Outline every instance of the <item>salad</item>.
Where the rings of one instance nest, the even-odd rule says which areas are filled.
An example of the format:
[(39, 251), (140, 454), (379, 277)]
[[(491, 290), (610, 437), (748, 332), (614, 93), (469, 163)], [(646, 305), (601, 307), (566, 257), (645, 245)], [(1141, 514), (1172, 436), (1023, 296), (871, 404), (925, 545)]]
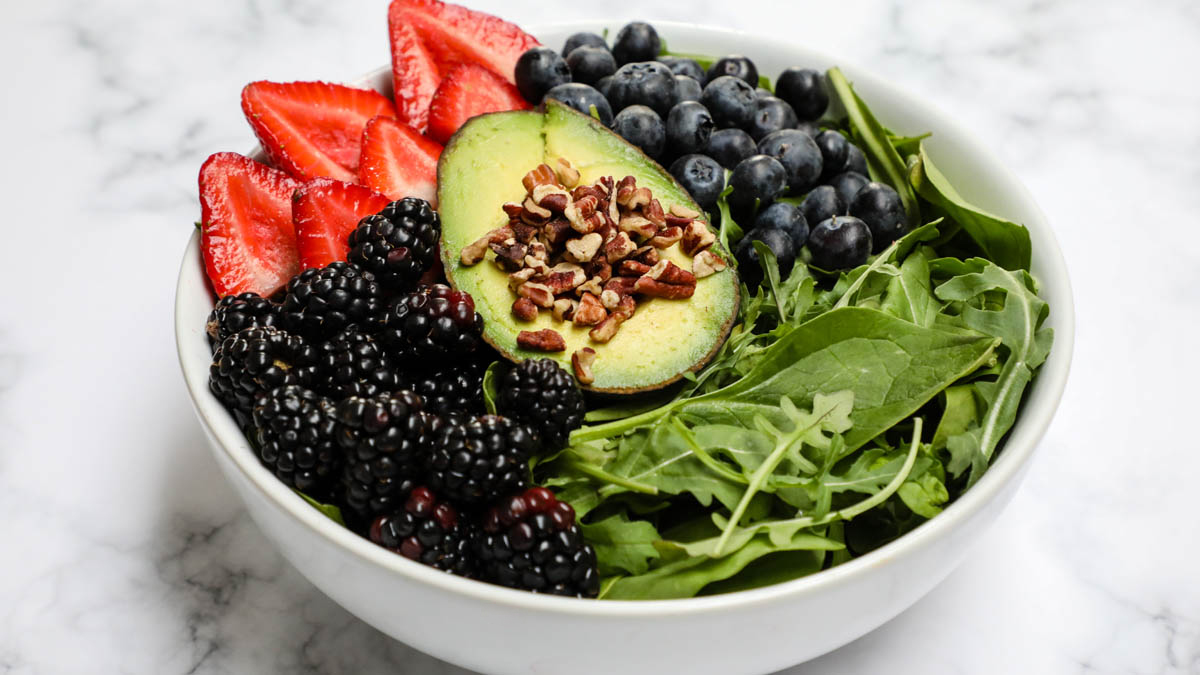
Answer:
[(242, 91), (242, 107), (268, 162), (220, 151), (200, 167), (201, 252), (216, 300), (206, 328), (214, 352), (209, 387), (242, 429), (263, 465), (313, 507), (381, 547), (448, 573), (532, 592), (605, 599), (681, 598), (755, 588), (809, 575), (865, 554), (934, 518), (986, 472), (1018, 415), (1024, 394), (1052, 347), (1047, 306), (1029, 269), (1033, 254), (1027, 229), (966, 202), (924, 149), (926, 135), (906, 136), (884, 126), (837, 67), (823, 73), (798, 65), (777, 74), (760, 73), (749, 56), (676, 54), (649, 23), (629, 23), (613, 36), (578, 32), (557, 51), (501, 18), (434, 0), (393, 0), (388, 13), (394, 95), (324, 82), (252, 82)]

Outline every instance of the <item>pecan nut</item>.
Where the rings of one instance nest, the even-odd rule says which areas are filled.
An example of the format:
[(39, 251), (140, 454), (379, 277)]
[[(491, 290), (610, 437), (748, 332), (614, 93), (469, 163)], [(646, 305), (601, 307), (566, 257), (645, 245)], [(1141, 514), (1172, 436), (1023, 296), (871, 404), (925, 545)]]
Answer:
[(571, 319), (578, 304), (575, 300), (568, 298), (560, 298), (555, 300), (552, 310), (552, 315), (556, 321), (560, 322)]
[(600, 343), (607, 343), (615, 336), (623, 319), (615, 314), (612, 314), (598, 325), (589, 331), (589, 337), (594, 341)]
[(692, 272), (697, 279), (703, 278), (717, 273), (727, 268), (727, 263), (720, 257), (710, 250), (703, 250), (693, 258)]
[(692, 273), (680, 267), (670, 260), (662, 260), (645, 272), (645, 276), (654, 280), (669, 284), (686, 284), (695, 285), (696, 279)]
[(566, 251), (567, 257), (576, 262), (581, 263), (591, 262), (596, 255), (603, 243), (603, 239), (602, 235), (596, 232), (591, 232), (576, 239), (571, 239), (566, 242)]
[(528, 322), (536, 319), (539, 311), (537, 306), (527, 297), (520, 297), (512, 304), (512, 313), (518, 320)]
[(564, 211), (564, 215), (576, 231), (585, 234), (592, 232), (600, 228), (604, 223), (604, 217), (596, 211), (599, 202), (596, 197), (589, 195), (570, 203)]
[(532, 193), (536, 186), (544, 184), (555, 184), (557, 180), (554, 170), (549, 166), (543, 163), (527, 173), (522, 179), (522, 183), (527, 193)]
[(577, 185), (580, 178), (580, 174), (578, 170), (574, 168), (567, 159), (560, 157), (557, 160), (554, 170), (558, 180), (561, 185), (567, 188), (571, 188)]
[(555, 298), (549, 286), (531, 281), (523, 284), (517, 289), (518, 295), (528, 299), (537, 306), (545, 308), (552, 308)]
[(588, 279), (582, 267), (571, 263), (561, 263), (550, 269), (549, 273), (539, 280), (547, 286), (554, 295), (565, 293), (581, 285)]
[(670, 226), (659, 231), (649, 242), (654, 248), (661, 249), (665, 249), (679, 242), (683, 236), (683, 228), (676, 226)]
[(706, 249), (716, 242), (716, 236), (704, 222), (700, 221), (691, 221), (684, 230), (683, 238), (680, 243), (681, 250), (686, 254), (690, 256), (694, 256), (702, 250)]
[(575, 351), (572, 355), (572, 367), (578, 381), (582, 384), (590, 384), (595, 381), (593, 367), (596, 357), (596, 351), (588, 346)]
[(525, 265), (525, 257), (528, 250), (528, 246), (517, 242), (514, 237), (501, 242), (493, 243), (489, 245), (492, 250), (496, 255), (497, 262), (504, 268), (508, 270), (514, 271), (519, 269)]
[(637, 247), (627, 233), (622, 231), (615, 234), (611, 240), (604, 247), (606, 260), (610, 263), (615, 263), (626, 258), (635, 251)]
[(586, 326), (593, 326), (599, 324), (607, 318), (608, 312), (598, 297), (591, 293), (584, 293), (580, 298), (578, 307), (576, 307), (572, 320), (575, 325)]
[(701, 216), (700, 212), (692, 209), (681, 204), (673, 204), (669, 209), (669, 213), (680, 218), (690, 219), (694, 219)]
[(670, 284), (653, 279), (646, 276), (637, 279), (634, 291), (646, 296), (667, 299), (688, 299), (694, 294), (696, 287), (694, 283), (690, 285), (682, 284)]
[(649, 265), (633, 260), (628, 259), (621, 262), (617, 270), (619, 275), (624, 276), (641, 276), (650, 272), (653, 268)]
[(554, 352), (565, 351), (566, 346), (564, 338), (556, 331), (548, 328), (537, 331), (519, 331), (517, 338), (517, 345), (525, 349), (546, 352)]

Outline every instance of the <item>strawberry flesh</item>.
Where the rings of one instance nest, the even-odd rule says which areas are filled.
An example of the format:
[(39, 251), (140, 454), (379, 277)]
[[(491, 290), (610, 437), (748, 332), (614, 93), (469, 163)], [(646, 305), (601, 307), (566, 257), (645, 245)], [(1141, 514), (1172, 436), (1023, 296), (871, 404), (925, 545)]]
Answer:
[(404, 24), (411, 25), (421, 37), (425, 47), (443, 77), (456, 65), (464, 63), (479, 64), (512, 83), (516, 61), (524, 51), (541, 44), (514, 24), (494, 16), (437, 0), (394, 0), (389, 7), (389, 20), (392, 25)]
[(362, 155), (359, 166), (359, 182), (394, 201), (410, 196), (424, 199), (436, 206), (437, 178), (437, 164), (442, 150), (442, 146), (420, 134), (413, 128), (388, 117), (378, 117), (367, 123), (362, 142)]
[(327, 178), (317, 178), (303, 184), (296, 190), (292, 210), (301, 269), (320, 268), (336, 261), (345, 261), (349, 250), (347, 239), (361, 218), (381, 211), (390, 202), (388, 198), (366, 187)]
[(444, 144), (471, 117), (490, 112), (526, 109), (530, 107), (515, 86), (486, 69), (475, 64), (462, 64), (449, 73), (439, 86), (430, 108), (428, 135)]
[(441, 78), (439, 70), (414, 27), (406, 22), (404, 14), (389, 11), (389, 31), (391, 43), (394, 100), (398, 119), (420, 132), (425, 132), (430, 103)]

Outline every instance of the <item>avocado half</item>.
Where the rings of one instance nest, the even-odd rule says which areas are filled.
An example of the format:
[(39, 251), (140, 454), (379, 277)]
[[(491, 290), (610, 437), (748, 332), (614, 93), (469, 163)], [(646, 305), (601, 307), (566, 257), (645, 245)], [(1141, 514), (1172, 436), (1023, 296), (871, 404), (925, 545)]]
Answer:
[[(549, 312), (542, 312), (534, 322), (519, 322), (510, 311), (516, 296), (509, 288), (507, 274), (489, 260), (473, 266), (463, 266), (459, 259), (462, 249), (509, 221), (500, 206), (526, 197), (521, 178), (540, 163), (555, 165), (559, 157), (567, 159), (581, 173), (580, 184), (590, 183), (603, 176), (634, 176), (639, 186), (649, 187), (666, 209), (676, 203), (703, 212), (665, 169), (594, 119), (555, 102), (548, 101), (546, 112), (517, 111), (486, 114), (471, 119), (453, 136), (442, 153), (438, 168), (438, 200), (442, 225), (441, 256), (448, 279), (455, 288), (470, 293), (484, 321), (484, 338), (509, 360), (551, 357), (571, 371), (571, 353), (586, 346), (595, 349), (594, 382), (586, 388), (603, 393), (628, 394), (663, 388), (709, 362), (727, 338), (737, 314), (740, 287), (733, 267), (699, 280), (694, 295), (688, 300), (653, 299), (639, 304), (634, 316), (622, 324), (617, 335), (605, 345), (590, 341), (588, 328), (554, 320)], [(550, 354), (518, 348), (515, 337), (522, 330), (554, 329), (566, 339), (566, 351)], [(685, 269), (691, 269), (692, 260), (675, 246), (661, 253)], [(729, 260), (727, 252), (718, 248), (714, 251)]]

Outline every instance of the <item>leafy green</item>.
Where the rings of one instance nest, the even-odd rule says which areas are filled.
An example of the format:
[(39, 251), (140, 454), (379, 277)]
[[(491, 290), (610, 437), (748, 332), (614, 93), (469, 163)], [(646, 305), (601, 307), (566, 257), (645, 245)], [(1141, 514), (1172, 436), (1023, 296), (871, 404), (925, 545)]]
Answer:
[(339, 507), (335, 505), (322, 503), (303, 493), (298, 490), (292, 490), (309, 504), (338, 524), (345, 526), (345, 522), (343, 516)]
[(601, 574), (627, 573), (636, 575), (645, 573), (649, 567), (649, 561), (659, 557), (659, 553), (654, 544), (662, 538), (652, 524), (643, 520), (630, 521), (625, 514), (619, 513), (593, 523), (584, 523), (581, 527), (584, 536), (596, 551), (601, 564)]
[(483, 396), (485, 408), (489, 414), (497, 414), (497, 410), (495, 401), (498, 393), (498, 386), (496, 380), (502, 366), (500, 361), (495, 361), (489, 365), (485, 372), (482, 382)]

